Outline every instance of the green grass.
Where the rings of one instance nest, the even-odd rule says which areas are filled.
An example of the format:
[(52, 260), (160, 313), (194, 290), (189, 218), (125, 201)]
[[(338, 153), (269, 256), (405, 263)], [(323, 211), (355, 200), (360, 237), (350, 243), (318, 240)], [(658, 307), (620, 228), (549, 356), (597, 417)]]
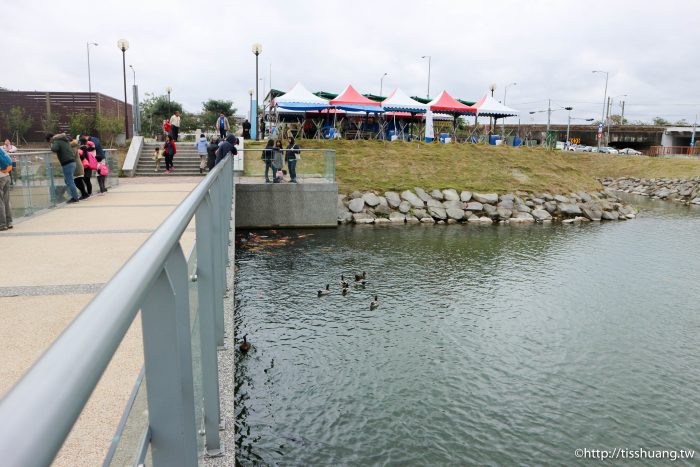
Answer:
[[(626, 156), (555, 151), (548, 151), (541, 148), (517, 148), (487, 145), (419, 143), (368, 141), (343, 141), (299, 140), (300, 147), (310, 149), (334, 149), (337, 155), (336, 176), (340, 191), (346, 193), (356, 190), (401, 190), (414, 187), (467, 189), (475, 191), (504, 193), (518, 191), (565, 193), (584, 190), (598, 190), (602, 187), (595, 177), (620, 177), (624, 176), (652, 178), (665, 177), (679, 178), (700, 176), (700, 160), (651, 158), (642, 156)], [(304, 171), (323, 174), (323, 153), (304, 154), (301, 163), (305, 164)], [(246, 152), (246, 173), (259, 175), (263, 166), (258, 152)], [(262, 149), (264, 143), (247, 144), (246, 149)]]

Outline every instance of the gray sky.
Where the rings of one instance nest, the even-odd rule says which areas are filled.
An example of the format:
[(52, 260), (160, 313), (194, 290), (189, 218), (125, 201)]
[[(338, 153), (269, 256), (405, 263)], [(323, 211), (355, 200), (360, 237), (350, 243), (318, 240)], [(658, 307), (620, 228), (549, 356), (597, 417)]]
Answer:
[[(529, 111), (546, 109), (549, 97), (553, 107), (574, 106), (573, 117), (601, 118), (605, 76), (590, 72), (595, 69), (610, 72), (608, 96), (626, 95), (625, 117), (650, 121), (656, 115), (674, 121), (684, 118), (692, 123), (700, 109), (700, 66), (697, 53), (700, 25), (700, 2), (695, 0), (641, 1), (498, 0), (368, 1), (236, 1), (124, 0), (120, 2), (19, 0), (5, 3), (2, 39), (5, 61), (0, 86), (16, 90), (88, 91), (86, 41), (99, 42), (91, 51), (93, 90), (119, 98), (123, 96), (121, 53), (115, 43), (122, 37), (131, 42), (127, 55), (127, 84), (132, 85), (131, 63), (141, 92), (163, 93), (168, 84), (173, 88), (172, 97), (191, 111), (199, 111), (202, 101), (212, 98), (233, 100), (239, 114), (248, 113), (248, 89), (255, 85), (255, 62), (250, 45), (261, 42), (260, 73), (266, 90), (270, 88), (270, 69), (272, 65), (272, 87), (285, 90), (301, 80), (309, 90), (339, 92), (350, 82), (362, 93), (377, 93), (384, 72), (384, 94), (398, 86), (411, 95), (426, 96), (428, 63), (422, 55), (432, 55), (430, 91), (432, 98), (444, 89), (456, 97), (477, 101), (495, 83), (495, 96), (501, 101), (505, 84), (518, 82), (508, 88), (507, 104), (522, 111), (522, 122), (546, 122), (546, 112), (529, 116)], [(553, 122), (566, 122), (566, 111), (553, 112)], [(613, 113), (619, 113), (619, 97), (615, 98)]]

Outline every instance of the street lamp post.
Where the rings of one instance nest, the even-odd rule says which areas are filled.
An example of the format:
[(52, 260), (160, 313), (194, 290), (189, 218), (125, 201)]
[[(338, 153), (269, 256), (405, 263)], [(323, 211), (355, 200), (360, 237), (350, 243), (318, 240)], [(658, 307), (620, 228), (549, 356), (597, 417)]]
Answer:
[(86, 43), (87, 55), (88, 75), (89, 85), (89, 94), (91, 95), (92, 91), (91, 90), (91, 79), (90, 58), (90, 45), (98, 46), (98, 43), (94, 42), (88, 42)]
[[(506, 103), (507, 89), (510, 86), (518, 85), (516, 84), (518, 83), (514, 82), (509, 84), (504, 87), (504, 93), (503, 104), (505, 107)], [(502, 117), (502, 135), (504, 139), (505, 137), (505, 117)]]
[(165, 90), (166, 90), (168, 98), (168, 118), (169, 118), (171, 111), (171, 96), (172, 88), (171, 86), (167, 86)]
[(429, 65), (428, 68), (428, 81), (427, 94), (426, 98), (429, 99), (430, 99), (430, 88), (431, 68), (431, 56), (428, 56), (427, 55), (420, 57), (423, 59), (428, 58)]
[(140, 133), (140, 129), (141, 123), (139, 105), (138, 93), (138, 89), (136, 84), (135, 71), (133, 65), (129, 65), (133, 73), (133, 85), (132, 108), (133, 119), (132, 117), (133, 134), (135, 136)]
[(383, 81), (384, 77), (388, 75), (388, 74), (386, 71), (382, 76), (380, 80), (380, 89), (379, 96), (382, 96), (383, 88)]
[(573, 108), (569, 106), (564, 109), (568, 111), (568, 115), (567, 130), (565, 144), (567, 148), (569, 144), (570, 131), (571, 115), (571, 111)]
[[(256, 86), (255, 111), (256, 124), (258, 120), (258, 115), (259, 111), (258, 110), (259, 94), (258, 71), (258, 63), (259, 56), (262, 51), (262, 45), (258, 43), (254, 43), (252, 46), (252, 51), (256, 58), (256, 80), (255, 78)], [(259, 140), (259, 133), (256, 129), (256, 140)]]
[[(605, 112), (607, 104), (607, 90), (608, 84), (609, 72), (605, 71), (597, 70), (593, 70), (592, 73), (604, 73), (606, 77), (603, 104), (603, 110), (601, 118), (601, 124), (605, 125)], [(602, 140), (602, 132), (598, 138), (598, 148), (600, 151)]]
[(253, 107), (252, 108), (253, 100), (253, 89), (249, 89), (248, 91), (249, 95), (249, 113), (248, 111), (249, 117), (249, 122), (252, 121), (252, 117)]
[[(489, 134), (493, 134), (494, 133), (493, 128), (495, 124), (495, 119), (493, 116), (489, 117)], [(491, 93), (491, 97), (493, 97), (496, 88), (496, 84), (494, 83), (490, 85), (489, 89)]]
[(125, 68), (126, 70), (125, 59), (125, 52), (129, 47), (129, 43), (126, 39), (121, 39), (117, 42), (118, 48), (122, 51), (123, 57), (123, 75), (124, 97), (124, 126), (125, 136), (127, 140), (129, 136), (128, 127), (128, 107), (127, 102), (126, 79), (126, 75)]

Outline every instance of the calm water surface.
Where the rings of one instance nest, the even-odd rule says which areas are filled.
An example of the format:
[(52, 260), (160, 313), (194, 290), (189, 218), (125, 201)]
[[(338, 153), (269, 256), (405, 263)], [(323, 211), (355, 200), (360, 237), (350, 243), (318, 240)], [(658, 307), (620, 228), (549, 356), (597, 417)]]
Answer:
[[(236, 364), (236, 457), (241, 464), (292, 465), (575, 465), (575, 448), (700, 449), (700, 254), (700, 209), (635, 199), (644, 214), (634, 221), (573, 226), (444, 226), (344, 227), (336, 230), (282, 231), (237, 249), (236, 308), (236, 339), (247, 334), (254, 348)], [(339, 277), (367, 270), (369, 284), (340, 296)], [(316, 290), (331, 283), (332, 295), (317, 299)], [(373, 294), (379, 295), (380, 309), (369, 311)]]

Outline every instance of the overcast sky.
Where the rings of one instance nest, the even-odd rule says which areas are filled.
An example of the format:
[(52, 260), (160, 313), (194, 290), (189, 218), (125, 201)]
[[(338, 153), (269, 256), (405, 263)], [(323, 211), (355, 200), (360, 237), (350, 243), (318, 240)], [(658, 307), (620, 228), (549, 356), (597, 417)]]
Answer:
[[(91, 49), (92, 90), (123, 99), (122, 60), (116, 41), (123, 37), (131, 43), (126, 55), (128, 85), (133, 84), (129, 63), (134, 66), (140, 91), (161, 94), (171, 85), (173, 99), (183, 103), (186, 110), (198, 111), (206, 98), (233, 100), (239, 114), (248, 114), (248, 89), (255, 87), (255, 60), (250, 47), (256, 41), (264, 46), (260, 59), (260, 95), (271, 86), (285, 91), (299, 81), (312, 91), (339, 92), (350, 82), (362, 93), (379, 93), (380, 79), (385, 72), (384, 94), (399, 86), (410, 95), (427, 95), (428, 62), (420, 56), (432, 55), (430, 90), (432, 98), (444, 89), (456, 97), (476, 101), (495, 83), (495, 97), (502, 101), (505, 84), (518, 82), (508, 88), (506, 103), (522, 111), (522, 122), (546, 122), (546, 112), (531, 115), (527, 112), (545, 110), (550, 97), (554, 108), (573, 106), (572, 117), (601, 118), (605, 77), (591, 70), (609, 70), (608, 96), (615, 96), (614, 114), (620, 113), (619, 100), (626, 100), (625, 116), (632, 120), (650, 120), (657, 115), (673, 121), (683, 118), (692, 123), (700, 109), (700, 60), (697, 52), (700, 36), (700, 2), (696, 0), (639, 1), (559, 0), (454, 0), (294, 1), (268, 0), (263, 2), (154, 0), (92, 1), (63, 0), (59, 2), (21, 0), (4, 3), (3, 38), (4, 63), (0, 86), (10, 89), (52, 91), (88, 91), (86, 41), (100, 43)], [(551, 118), (556, 122), (566, 122), (566, 111), (556, 111)]]

